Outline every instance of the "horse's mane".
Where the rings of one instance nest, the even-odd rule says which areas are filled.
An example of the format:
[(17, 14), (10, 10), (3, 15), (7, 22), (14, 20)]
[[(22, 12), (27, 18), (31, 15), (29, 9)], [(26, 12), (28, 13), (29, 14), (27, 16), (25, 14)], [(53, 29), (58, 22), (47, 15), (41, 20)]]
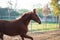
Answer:
[(33, 11), (28, 11), (30, 12), (26, 12), (22, 14), (22, 16), (21, 15), (15, 19), (17, 20), (21, 18), (23, 18), (21, 17), (25, 15), (25, 14), (29, 14)]
[(22, 16), (20, 16), (16, 18), (16, 20), (20, 19)]

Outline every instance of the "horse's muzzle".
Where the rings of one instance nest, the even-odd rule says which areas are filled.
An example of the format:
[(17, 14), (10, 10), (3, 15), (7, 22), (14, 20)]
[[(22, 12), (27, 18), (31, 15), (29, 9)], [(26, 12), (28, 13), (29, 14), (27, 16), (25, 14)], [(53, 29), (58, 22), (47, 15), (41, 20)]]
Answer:
[(41, 24), (41, 21), (38, 23)]

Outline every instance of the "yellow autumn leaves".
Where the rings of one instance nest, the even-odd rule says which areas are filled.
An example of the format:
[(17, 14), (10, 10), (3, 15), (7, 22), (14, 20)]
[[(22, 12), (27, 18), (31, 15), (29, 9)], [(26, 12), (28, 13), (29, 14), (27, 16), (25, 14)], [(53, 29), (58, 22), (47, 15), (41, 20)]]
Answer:
[(59, 15), (60, 10), (59, 9), (58, 7), (53, 7), (53, 11), (55, 15)]
[(53, 9), (53, 11), (55, 15), (59, 15), (60, 13), (60, 9), (58, 3), (59, 0), (51, 0), (51, 3), (50, 3)]

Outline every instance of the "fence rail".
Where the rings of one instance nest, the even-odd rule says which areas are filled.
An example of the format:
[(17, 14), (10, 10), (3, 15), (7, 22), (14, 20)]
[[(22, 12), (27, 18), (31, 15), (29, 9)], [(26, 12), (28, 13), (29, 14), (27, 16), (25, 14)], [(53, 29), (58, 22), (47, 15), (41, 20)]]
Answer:
[[(36, 32), (45, 31), (52, 30), (56, 30), (58, 27), (59, 26), (57, 22), (57, 17), (53, 17), (53, 19), (51, 16), (49, 20), (48, 16), (46, 19), (40, 17), (42, 22), (43, 23), (39, 24), (33, 21), (31, 21), (28, 27), (29, 31), (32, 32)], [(0, 16), (0, 20), (14, 20), (19, 16)]]

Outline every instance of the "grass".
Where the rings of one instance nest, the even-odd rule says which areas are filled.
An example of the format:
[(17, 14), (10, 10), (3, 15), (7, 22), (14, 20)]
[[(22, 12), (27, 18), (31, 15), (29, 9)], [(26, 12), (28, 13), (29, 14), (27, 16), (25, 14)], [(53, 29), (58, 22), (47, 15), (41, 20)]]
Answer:
[(32, 23), (31, 25), (30, 23), (28, 27), (29, 31), (33, 31), (31, 32), (36, 31), (43, 31), (54, 30), (58, 29), (58, 24), (56, 23), (44, 23), (40, 24), (36, 23)]

